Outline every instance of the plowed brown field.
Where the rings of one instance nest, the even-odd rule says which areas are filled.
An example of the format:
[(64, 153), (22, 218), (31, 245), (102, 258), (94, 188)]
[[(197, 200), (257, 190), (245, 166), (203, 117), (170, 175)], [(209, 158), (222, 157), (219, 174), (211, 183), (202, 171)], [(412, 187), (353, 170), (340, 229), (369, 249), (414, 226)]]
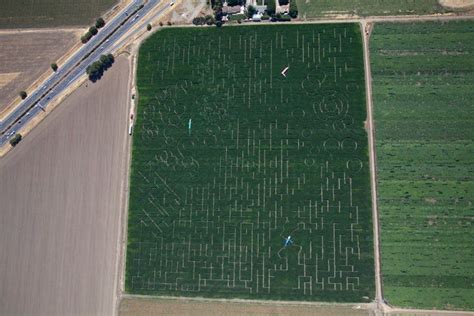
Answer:
[(98, 83), (81, 87), (74, 93), (21, 142), (16, 148), (0, 161), (0, 271), (0, 315), (114, 315), (115, 303), (119, 230), (123, 199), (123, 183), (126, 174), (127, 108), (130, 67), (127, 59), (118, 58), (113, 66)]

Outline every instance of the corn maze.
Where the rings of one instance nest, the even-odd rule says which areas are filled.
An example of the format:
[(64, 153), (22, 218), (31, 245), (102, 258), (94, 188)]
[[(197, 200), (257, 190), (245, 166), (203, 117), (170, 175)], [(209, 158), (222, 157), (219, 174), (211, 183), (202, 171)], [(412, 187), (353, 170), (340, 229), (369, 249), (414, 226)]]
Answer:
[[(168, 29), (158, 32), (140, 48), (137, 79), (139, 98), (136, 127), (133, 138), (126, 279), (126, 292), (136, 294), (294, 300), (365, 301), (372, 299), (374, 294), (373, 250), (367, 136), (363, 126), (366, 118), (363, 62), (360, 28), (354, 24), (318, 25)], [(293, 244), (285, 246), (285, 238), (292, 237)]]

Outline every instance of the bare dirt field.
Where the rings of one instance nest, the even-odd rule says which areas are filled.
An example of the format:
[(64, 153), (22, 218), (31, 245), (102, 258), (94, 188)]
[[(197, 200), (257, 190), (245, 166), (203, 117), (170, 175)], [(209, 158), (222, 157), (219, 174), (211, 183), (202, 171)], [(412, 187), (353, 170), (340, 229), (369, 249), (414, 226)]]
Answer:
[(47, 30), (43, 31), (4, 31), (0, 32), (0, 41), (1, 45), (0, 54), (0, 112), (16, 97), (18, 97), (18, 92), (22, 90), (26, 90), (37, 78), (48, 70), (52, 62), (55, 62), (73, 46), (78, 42), (81, 35), (81, 30)]
[(114, 315), (115, 307), (119, 230), (124, 199), (122, 195), (127, 166), (125, 149), (128, 141), (127, 126), (130, 69), (128, 60), (121, 56), (98, 83), (83, 85), (23, 140), (16, 148), (0, 161), (0, 250), (0, 315)]
[(356, 305), (352, 306), (332, 305), (312, 305), (284, 304), (264, 302), (260, 303), (238, 302), (200, 301), (173, 299), (124, 298), (121, 302), (119, 316), (132, 316), (139, 315), (143, 316), (152, 315), (181, 315), (204, 316), (213, 316), (262, 315), (287, 315), (310, 316), (316, 315), (321, 316), (332, 316), (336, 315), (343, 316), (363, 316), (374, 315), (371, 311), (362, 309), (356, 309)]
[(206, 0), (188, 0), (180, 3), (172, 12), (170, 22), (177, 24), (188, 24), (192, 22), (193, 18), (199, 15), (212, 14), (206, 6)]

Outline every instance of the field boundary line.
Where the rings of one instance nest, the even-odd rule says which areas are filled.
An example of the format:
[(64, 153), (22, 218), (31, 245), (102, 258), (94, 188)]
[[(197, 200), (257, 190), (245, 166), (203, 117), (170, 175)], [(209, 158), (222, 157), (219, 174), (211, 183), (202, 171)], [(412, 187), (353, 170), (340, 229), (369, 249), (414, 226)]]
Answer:
[[(120, 235), (118, 239), (118, 255), (116, 275), (116, 286), (115, 284), (116, 294), (114, 300), (115, 315), (119, 315), (120, 306), (125, 290), (126, 265), (128, 240), (128, 225), (129, 205), (130, 183), (132, 157), (133, 135), (127, 135), (128, 141), (125, 142), (124, 149), (126, 162), (122, 191), (122, 205), (120, 225)], [(128, 90), (128, 111), (127, 122), (130, 122), (130, 116), (133, 112), (134, 117), (133, 120), (135, 123), (137, 113), (136, 109), (138, 105), (138, 96), (136, 86), (136, 76), (138, 59), (137, 57), (138, 49), (133, 53), (133, 47), (130, 56), (130, 65)], [(132, 109), (131, 94), (132, 89), (135, 90), (135, 107)]]
[[(466, 15), (460, 16), (448, 15), (450, 16), (442, 15), (440, 16), (424, 15), (418, 16), (374, 16), (346, 18), (317, 19), (296, 20), (284, 25), (305, 24), (328, 24), (351, 23), (371, 22), (375, 23), (392, 22), (396, 23), (434, 21), (444, 21), (467, 20), (474, 20), (474, 15)], [(230, 24), (224, 27), (236, 26), (239, 27), (261, 25), (281, 25), (274, 22), (268, 22), (262, 21), (257, 23), (237, 24)], [(212, 27), (214, 26), (198, 26), (192, 25), (177, 25), (167, 26), (167, 28), (174, 27), (195, 27), (199, 28)]]
[[(424, 21), (449, 20), (465, 20), (474, 19), (474, 15), (466, 14), (467, 15), (439, 14), (437, 15), (399, 15), (377, 16), (361, 16), (347, 17), (313, 18), (304, 19), (292, 22), (290, 24), (297, 23), (326, 23), (343, 23), (348, 21), (353, 22), (367, 21), (376, 22), (388, 22), (392, 21), (397, 22), (413, 21), (411, 22)], [(274, 24), (274, 22), (263, 22), (266, 23), (270, 23)]]
[(66, 27), (50, 28), (34, 28), (20, 29), (16, 28), (6, 29), (0, 29), (0, 35), (21, 34), (25, 34), (41, 32), (46, 33), (54, 33), (62, 31), (68, 32), (71, 31), (85, 30), (85, 28), (80, 26), (64, 26)]
[(252, 303), (264, 305), (273, 305), (304, 306), (302, 305), (311, 306), (340, 306), (351, 307), (351, 306), (355, 309), (362, 309), (373, 310), (373, 303), (343, 303), (339, 302), (295, 301), (269, 300), (236, 299), (207, 298), (201, 297), (170, 296), (153, 296), (149, 295), (129, 294), (123, 294), (121, 298), (132, 299), (162, 300), (190, 301), (196, 302), (223, 303)]
[[(128, 232), (127, 228), (128, 216), (128, 203), (129, 183), (128, 178), (130, 169), (131, 155), (130, 145), (132, 141), (127, 132), (128, 131), (123, 131), (124, 137), (126, 138), (122, 152), (126, 155), (123, 158), (122, 162), (124, 169), (121, 185), (121, 196), (120, 198), (122, 207), (120, 211), (120, 216), (118, 224), (119, 226), (117, 242), (116, 267), (114, 282), (115, 294), (113, 298), (114, 303), (113, 304), (114, 315), (118, 315), (119, 311), (119, 307), (121, 299), (122, 281), (124, 277), (124, 260), (126, 253), (126, 240)], [(129, 74), (128, 72), (129, 79), (127, 85), (127, 122), (130, 114), (128, 112), (130, 108), (129, 105), (131, 98), (131, 86), (134, 80), (133, 63), (133, 59), (127, 58), (129, 65)]]
[(394, 314), (395, 315), (406, 314), (413, 315), (414, 312), (417, 315), (423, 315), (430, 316), (445, 315), (468, 316), (474, 316), (474, 311), (448, 310), (438, 310), (418, 309), (402, 308), (394, 307), (390, 307), (386, 306), (384, 310), (384, 315), (390, 315)]
[(372, 209), (373, 231), (374, 250), (375, 280), (376, 296), (375, 300), (378, 309), (383, 308), (383, 292), (381, 274), (380, 243), (380, 228), (377, 202), (376, 161), (374, 134), (373, 114), (372, 91), (372, 86), (369, 45), (370, 33), (370, 27), (366, 21), (360, 21), (361, 30), (361, 34), (363, 38), (363, 47), (365, 70), (366, 99), (367, 107), (367, 124), (369, 143), (369, 159), (370, 169), (371, 189)]

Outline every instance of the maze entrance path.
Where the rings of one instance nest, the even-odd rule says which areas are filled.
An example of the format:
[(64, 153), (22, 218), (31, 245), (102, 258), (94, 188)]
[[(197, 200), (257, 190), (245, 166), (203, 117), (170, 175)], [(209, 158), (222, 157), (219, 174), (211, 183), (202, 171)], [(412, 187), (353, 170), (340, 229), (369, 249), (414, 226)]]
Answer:
[[(140, 48), (138, 71), (139, 106), (133, 145), (126, 280), (126, 289), (128, 293), (147, 294), (296, 300), (365, 301), (374, 296), (373, 253), (367, 135), (363, 127), (366, 118), (361, 37), (359, 26), (354, 24), (230, 27), (219, 29), (178, 29), (159, 31)], [(284, 239), (290, 235), (295, 243), (285, 248)], [(279, 72), (288, 67), (286, 78)]]

